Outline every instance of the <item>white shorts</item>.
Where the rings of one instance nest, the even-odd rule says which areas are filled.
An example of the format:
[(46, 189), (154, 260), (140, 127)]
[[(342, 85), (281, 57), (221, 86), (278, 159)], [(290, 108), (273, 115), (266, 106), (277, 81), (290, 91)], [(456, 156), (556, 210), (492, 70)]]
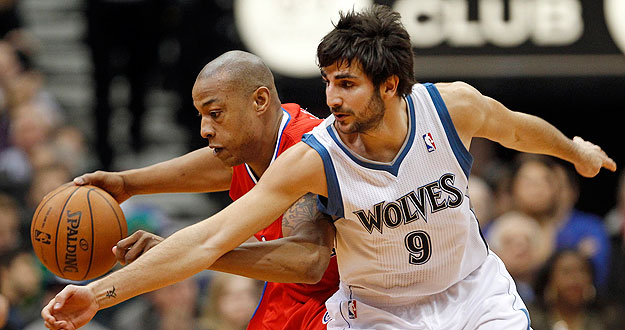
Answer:
[(485, 330), (531, 330), (528, 310), (517, 292), (515, 284), (502, 261), (491, 251), (482, 265), (463, 280), (440, 293), (421, 299), (414, 303), (407, 305), (377, 308), (350, 298), (349, 288), (344, 285), (326, 302), (328, 314), (324, 321), (328, 321), (326, 329), (369, 329), (382, 330), (400, 329), (457, 330), (461, 329), (472, 330), (476, 329)]

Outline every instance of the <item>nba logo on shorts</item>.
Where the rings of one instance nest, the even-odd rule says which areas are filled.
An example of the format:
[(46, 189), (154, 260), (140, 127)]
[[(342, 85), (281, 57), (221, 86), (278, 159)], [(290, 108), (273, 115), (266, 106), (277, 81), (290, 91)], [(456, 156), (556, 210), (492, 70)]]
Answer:
[(357, 310), (356, 301), (354, 300), (349, 300), (347, 305), (348, 309), (348, 318), (351, 319), (356, 319), (357, 317)]
[(424, 141), (428, 152), (432, 152), (436, 150), (436, 147), (432, 136), (431, 133), (427, 132), (429, 133), (423, 135), (423, 139)]

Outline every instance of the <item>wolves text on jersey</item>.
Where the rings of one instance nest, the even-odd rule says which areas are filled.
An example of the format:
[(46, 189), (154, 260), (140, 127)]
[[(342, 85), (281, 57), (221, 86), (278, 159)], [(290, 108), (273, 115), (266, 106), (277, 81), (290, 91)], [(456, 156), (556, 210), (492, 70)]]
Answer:
[[(402, 224), (407, 224), (422, 218), (426, 223), (428, 219), (427, 205), (429, 204), (430, 213), (438, 212), (448, 208), (455, 208), (462, 204), (464, 197), (462, 191), (453, 185), (455, 180), (455, 175), (450, 173), (446, 173), (439, 178), (439, 180), (424, 185), (392, 202), (381, 201), (373, 206), (373, 210), (360, 210), (353, 212), (358, 218), (365, 229), (371, 234), (375, 228), (379, 233), (383, 233), (383, 227), (395, 228)], [(443, 192), (447, 193), (445, 197)]]

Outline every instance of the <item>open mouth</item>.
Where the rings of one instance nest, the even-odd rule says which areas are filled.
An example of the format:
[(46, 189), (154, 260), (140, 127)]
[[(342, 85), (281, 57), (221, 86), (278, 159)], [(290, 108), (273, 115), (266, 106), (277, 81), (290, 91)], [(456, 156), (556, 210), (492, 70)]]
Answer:
[(216, 147), (214, 148), (213, 149), (213, 153), (215, 154), (219, 154), (223, 149), (224, 148)]

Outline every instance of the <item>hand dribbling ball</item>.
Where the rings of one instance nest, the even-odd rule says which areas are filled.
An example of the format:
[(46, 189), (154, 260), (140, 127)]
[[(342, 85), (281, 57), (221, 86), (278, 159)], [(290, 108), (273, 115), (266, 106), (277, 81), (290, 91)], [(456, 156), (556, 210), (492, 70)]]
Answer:
[(123, 213), (115, 199), (102, 189), (91, 185), (79, 186), (69, 183), (59, 187), (45, 196), (40, 203), (36, 210), (31, 223), (31, 241), (35, 254), (48, 270), (60, 277), (76, 281), (90, 280), (106, 273), (115, 265), (116, 259), (111, 250), (119, 241), (127, 236), (127, 224)]

